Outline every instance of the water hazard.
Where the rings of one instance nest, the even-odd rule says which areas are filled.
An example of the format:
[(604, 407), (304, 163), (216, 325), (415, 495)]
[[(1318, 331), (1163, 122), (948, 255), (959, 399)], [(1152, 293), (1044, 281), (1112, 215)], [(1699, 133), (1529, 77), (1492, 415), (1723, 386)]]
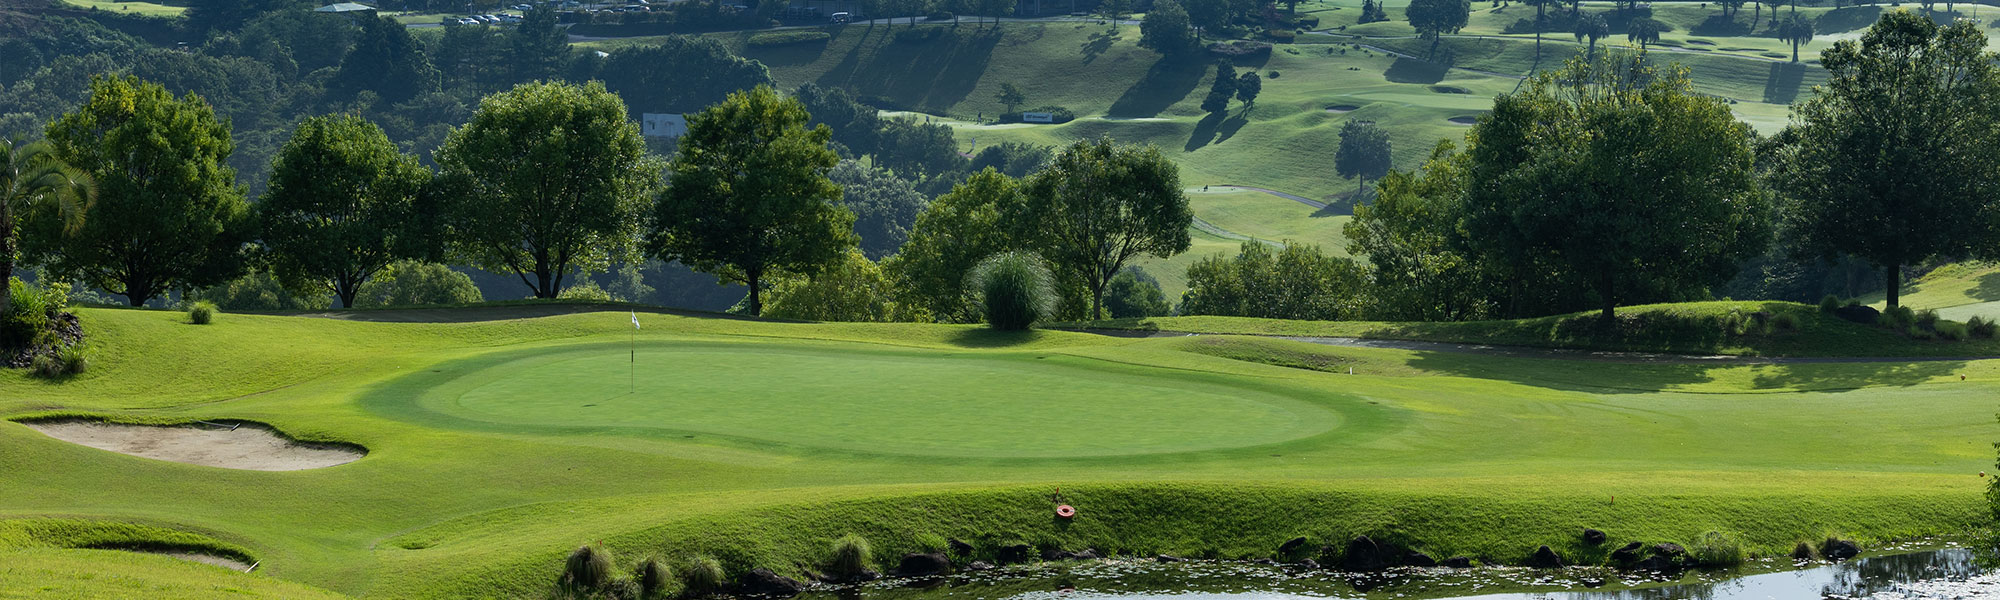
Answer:
[(1602, 569), (1583, 568), (1549, 571), (1514, 568), (1465, 570), (1423, 569), (1364, 575), (1242, 563), (1196, 562), (1164, 564), (1140, 560), (1062, 564), (1029, 570), (1006, 570), (915, 582), (896, 581), (808, 593), (810, 600), (1160, 600), (1429, 599), (1528, 600), (1948, 600), (2000, 599), (2000, 574), (1981, 566), (1969, 549), (1940, 549), (1870, 557), (1838, 564), (1817, 563), (1797, 568), (1786, 563), (1769, 563), (1735, 571), (1690, 572), (1674, 578), (1649, 578)]

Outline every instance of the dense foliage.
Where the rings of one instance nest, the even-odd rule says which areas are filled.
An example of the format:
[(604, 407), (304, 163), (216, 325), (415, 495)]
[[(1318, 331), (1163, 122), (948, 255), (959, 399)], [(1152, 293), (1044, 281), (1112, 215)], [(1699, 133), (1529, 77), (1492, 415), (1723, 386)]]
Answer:
[(1316, 247), (1289, 244), (1275, 251), (1264, 242), (1244, 242), (1239, 254), (1233, 257), (1219, 255), (1203, 258), (1188, 269), (1188, 290), (1180, 307), (1179, 314), (1257, 317), (1311, 320), (1336, 320), (1359, 316), (1361, 277), (1360, 269), (1348, 260), (1324, 256)]

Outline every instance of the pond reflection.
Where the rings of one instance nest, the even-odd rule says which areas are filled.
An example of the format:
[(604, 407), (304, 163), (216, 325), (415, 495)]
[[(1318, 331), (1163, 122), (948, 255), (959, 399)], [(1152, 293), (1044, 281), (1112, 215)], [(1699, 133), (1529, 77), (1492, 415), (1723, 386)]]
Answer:
[(1367, 599), (1592, 600), (1943, 600), (2000, 599), (2000, 574), (1987, 574), (1967, 549), (1944, 549), (1870, 557), (1839, 564), (1818, 564), (1798, 568), (1776, 563), (1763, 567), (1780, 571), (1746, 575), (1741, 572), (1691, 572), (1678, 578), (1655, 579), (1598, 568), (1577, 568), (1548, 571), (1513, 568), (1465, 570), (1407, 569), (1375, 574), (1355, 574), (1242, 563), (1198, 562), (1163, 564), (1139, 560), (1056, 564), (919, 581), (892, 581), (839, 589), (822, 589), (800, 597), (809, 600), (1232, 600)]

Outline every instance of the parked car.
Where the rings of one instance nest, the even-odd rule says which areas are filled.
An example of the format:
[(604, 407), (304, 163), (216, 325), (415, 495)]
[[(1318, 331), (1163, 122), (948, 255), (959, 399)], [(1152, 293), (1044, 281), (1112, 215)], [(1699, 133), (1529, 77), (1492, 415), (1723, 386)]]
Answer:
[(532, 5), (526, 4), (517, 4), (510, 7), (515, 10), (527, 11), (533, 9)]
[(849, 22), (851, 15), (847, 12), (834, 12), (829, 17), (830, 21), (834, 23), (844, 23)]

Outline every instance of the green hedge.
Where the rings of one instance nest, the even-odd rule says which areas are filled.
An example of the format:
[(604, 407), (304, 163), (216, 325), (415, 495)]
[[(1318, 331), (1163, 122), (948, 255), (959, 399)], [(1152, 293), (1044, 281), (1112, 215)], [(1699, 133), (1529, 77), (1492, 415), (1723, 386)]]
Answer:
[(752, 47), (770, 47), (810, 43), (821, 43), (829, 41), (832, 36), (827, 32), (815, 30), (784, 30), (778, 31), (759, 32), (750, 36), (747, 43)]

